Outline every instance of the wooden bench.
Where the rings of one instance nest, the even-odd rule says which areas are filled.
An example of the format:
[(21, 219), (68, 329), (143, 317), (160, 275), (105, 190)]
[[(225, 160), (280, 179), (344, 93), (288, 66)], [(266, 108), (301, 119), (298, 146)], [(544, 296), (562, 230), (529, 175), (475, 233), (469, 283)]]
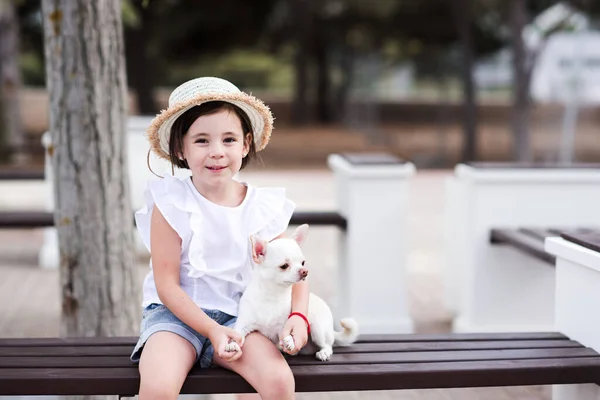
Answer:
[(6, 168), (2, 168), (0, 171), (0, 181), (11, 180), (45, 180), (45, 174), (43, 170), (39, 169)]
[[(364, 335), (351, 347), (337, 349), (330, 362), (323, 363), (310, 356), (287, 357), (295, 376), (297, 392), (451, 388), (589, 383), (600, 384), (600, 354), (558, 333), (474, 334), (444, 334)], [(116, 395), (128, 397), (137, 394), (139, 383), (138, 368), (128, 359), (137, 338), (116, 337), (112, 338), (88, 338), (0, 339), (0, 395)], [(192, 369), (182, 389), (182, 394), (234, 393), (253, 392), (252, 388), (239, 376), (227, 370), (215, 367), (208, 369)]]
[(555, 228), (515, 228), (511, 229), (492, 229), (490, 235), (490, 242), (493, 244), (502, 244), (511, 246), (531, 256), (546, 262), (551, 266), (555, 266), (555, 257), (547, 252), (544, 248), (546, 238), (566, 235), (593, 234), (598, 229), (588, 228), (576, 228), (578, 229), (568, 228), (563, 229)]
[[(54, 226), (54, 216), (52, 212), (44, 211), (0, 211), (0, 228), (8, 229), (25, 228), (45, 228)], [(290, 225), (297, 225), (305, 223), (316, 226), (335, 226), (342, 230), (347, 230), (347, 220), (337, 212), (329, 211), (320, 212), (318, 211), (297, 211), (291, 216)]]

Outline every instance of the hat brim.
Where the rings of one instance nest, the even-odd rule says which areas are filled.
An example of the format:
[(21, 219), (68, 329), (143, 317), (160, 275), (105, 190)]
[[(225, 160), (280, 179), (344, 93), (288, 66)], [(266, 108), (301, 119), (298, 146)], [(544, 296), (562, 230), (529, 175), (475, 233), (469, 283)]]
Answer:
[(176, 119), (192, 107), (211, 101), (221, 101), (230, 103), (238, 107), (245, 112), (251, 123), (253, 131), (256, 151), (260, 151), (264, 149), (269, 142), (273, 127), (273, 117), (269, 108), (260, 100), (253, 96), (243, 92), (236, 93), (227, 93), (203, 94), (188, 100), (175, 104), (158, 114), (152, 121), (147, 131), (147, 134), (151, 149), (159, 157), (170, 161), (169, 150), (169, 141), (171, 133), (171, 129)]

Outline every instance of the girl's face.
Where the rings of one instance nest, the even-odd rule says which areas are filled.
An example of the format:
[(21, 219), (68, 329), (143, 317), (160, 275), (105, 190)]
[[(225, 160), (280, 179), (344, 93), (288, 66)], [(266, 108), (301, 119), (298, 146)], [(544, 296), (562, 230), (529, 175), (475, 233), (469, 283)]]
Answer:
[(248, 153), (250, 146), (250, 133), (244, 138), (240, 120), (234, 112), (227, 110), (222, 110), (216, 113), (200, 116), (193, 122), (183, 140), (183, 156), (186, 160), (192, 172), (194, 179), (209, 185), (217, 185), (229, 182), (240, 169), (243, 157)]

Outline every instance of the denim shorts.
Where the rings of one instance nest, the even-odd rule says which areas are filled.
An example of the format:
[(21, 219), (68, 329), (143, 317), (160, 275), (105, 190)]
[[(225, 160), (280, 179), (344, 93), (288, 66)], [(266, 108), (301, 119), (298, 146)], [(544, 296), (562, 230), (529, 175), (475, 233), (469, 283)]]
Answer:
[[(214, 352), (214, 348), (208, 339), (191, 328), (180, 320), (164, 305), (153, 303), (148, 306), (143, 310), (140, 331), (140, 337), (130, 357), (131, 361), (138, 364), (145, 344), (149, 337), (156, 332), (165, 331), (174, 333), (182, 337), (188, 341), (194, 346), (196, 353), (196, 362), (199, 362), (201, 368), (211, 367)], [(218, 310), (214, 310), (202, 309), (208, 316), (222, 326), (233, 327), (237, 318)]]

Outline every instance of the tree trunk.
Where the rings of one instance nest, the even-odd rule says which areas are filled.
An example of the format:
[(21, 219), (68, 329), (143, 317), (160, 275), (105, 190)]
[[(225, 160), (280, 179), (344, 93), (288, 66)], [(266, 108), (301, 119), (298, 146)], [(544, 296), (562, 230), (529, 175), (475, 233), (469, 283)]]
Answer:
[(331, 50), (327, 24), (329, 23), (321, 19), (315, 19), (315, 39), (313, 46), (317, 79), (316, 96), (315, 102), (316, 106), (316, 116), (319, 123), (326, 124), (332, 122), (331, 107), (331, 98), (330, 94), (331, 88), (329, 51)]
[(19, 90), (21, 86), (20, 70), (18, 63), (19, 54), (18, 25), (15, 8), (12, 0), (0, 0), (0, 109), (1, 119), (0, 134), (1, 142), (7, 145), (9, 154), (14, 161), (21, 163), (25, 161), (25, 142), (22, 128), (19, 103)]
[(530, 107), (529, 96), (529, 75), (527, 65), (527, 56), (522, 36), (522, 32), (527, 22), (527, 13), (525, 0), (511, 0), (509, 4), (510, 6), (510, 24), (514, 51), (513, 64), (514, 79), (513, 84), (513, 119), (514, 153), (517, 161), (530, 161), (531, 157), (529, 131), (529, 111)]
[(146, 39), (149, 35), (149, 29), (151, 29), (152, 17), (148, 11), (148, 7), (144, 7), (135, 2), (136, 10), (139, 14), (141, 23), (139, 27), (131, 27), (125, 31), (125, 36), (126, 66), (129, 83), (136, 93), (138, 110), (139, 114), (146, 115), (151, 115), (156, 114), (157, 110), (153, 95), (154, 91), (154, 81), (153, 77), (154, 73), (153, 60), (148, 56)]
[(465, 162), (476, 160), (477, 138), (477, 112), (475, 86), (473, 75), (474, 56), (473, 41), (471, 29), (472, 13), (472, 7), (471, 0), (453, 0), (451, 5), (461, 44), (462, 50), (462, 61), (461, 71), (463, 86), (463, 115), (462, 113), (464, 137), (462, 155), (462, 161)]
[(303, 125), (307, 123), (309, 119), (308, 90), (309, 83), (308, 74), (308, 62), (310, 41), (312, 25), (311, 0), (290, 0), (292, 4), (291, 9), (296, 18), (296, 30), (295, 69), (295, 84), (292, 108), (292, 121), (294, 125)]
[(130, 200), (127, 167), (125, 127), (126, 117), (126, 82), (120, 0), (91, 1), (85, 0), (43, 0), (46, 70), (50, 104), (50, 130), (53, 146), (50, 152), (54, 177), (55, 223), (58, 231), (62, 304), (61, 334), (68, 336), (110, 336), (135, 334), (138, 325), (139, 289), (135, 274), (133, 231), (133, 217)]
[(338, 122), (343, 122), (346, 118), (348, 110), (348, 105), (350, 89), (354, 78), (354, 55), (352, 49), (348, 46), (342, 45), (340, 51), (340, 57), (339, 66), (342, 74), (340, 82), (336, 92), (335, 101), (335, 117)]
[(9, 155), (9, 152), (7, 144), (6, 134), (6, 130), (4, 120), (3, 112), (1, 112), (3, 109), (3, 100), (1, 94), (0, 95), (0, 163), (8, 159)]

